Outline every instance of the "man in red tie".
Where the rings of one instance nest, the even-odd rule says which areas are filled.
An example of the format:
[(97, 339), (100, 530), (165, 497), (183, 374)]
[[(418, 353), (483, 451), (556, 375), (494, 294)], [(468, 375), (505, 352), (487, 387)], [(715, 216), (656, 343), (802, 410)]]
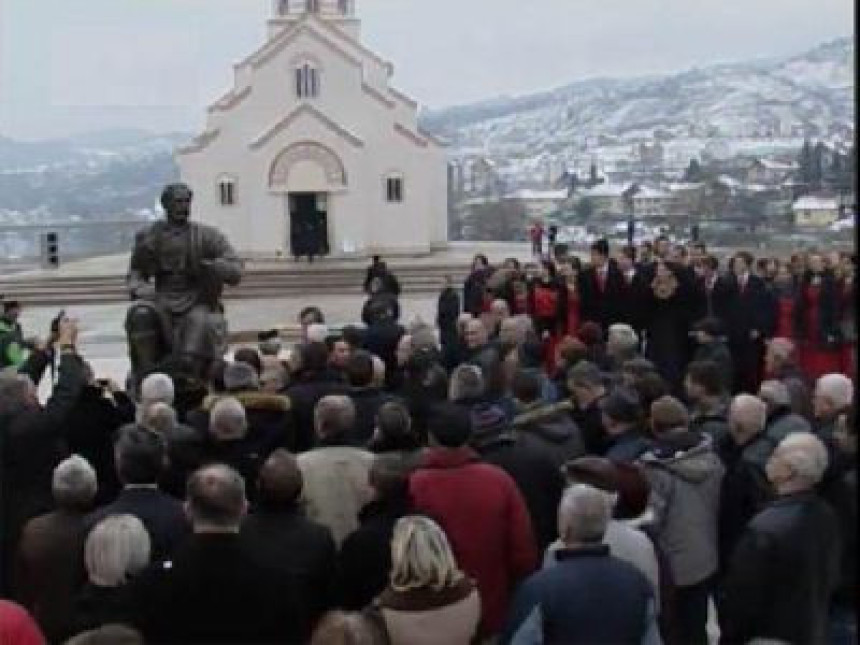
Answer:
[(615, 261), (610, 259), (609, 244), (604, 238), (591, 245), (591, 264), (581, 275), (580, 293), (582, 294), (582, 320), (595, 322), (600, 325), (605, 335), (609, 325), (622, 321), (621, 303), (623, 299), (625, 287), (624, 278), (620, 272)]
[(763, 352), (765, 333), (768, 327), (768, 297), (766, 287), (762, 279), (751, 272), (754, 260), (748, 252), (739, 252), (732, 258), (732, 270), (735, 286), (734, 293), (726, 309), (726, 326), (729, 338), (729, 344), (735, 367), (735, 387), (738, 392), (756, 393), (761, 379)]

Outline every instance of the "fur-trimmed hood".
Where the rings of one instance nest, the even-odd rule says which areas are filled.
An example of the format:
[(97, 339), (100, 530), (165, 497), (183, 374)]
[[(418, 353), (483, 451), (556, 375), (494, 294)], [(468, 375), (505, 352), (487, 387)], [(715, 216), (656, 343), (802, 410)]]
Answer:
[(287, 396), (256, 391), (243, 391), (219, 394), (210, 394), (203, 400), (202, 409), (209, 413), (218, 401), (228, 397), (232, 397), (236, 399), (248, 410), (265, 411), (285, 413), (291, 411), (291, 401)]

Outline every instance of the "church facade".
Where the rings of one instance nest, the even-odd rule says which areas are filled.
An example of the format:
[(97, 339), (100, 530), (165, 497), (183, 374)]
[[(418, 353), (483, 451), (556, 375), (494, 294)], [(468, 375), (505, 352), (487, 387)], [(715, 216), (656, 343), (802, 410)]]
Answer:
[(353, 0), (274, 0), (266, 44), (234, 66), (234, 87), (208, 108), (206, 130), (176, 153), (181, 177), (195, 191), (192, 218), (219, 227), (244, 257), (285, 257), (311, 254), (349, 257), (424, 254), (445, 246), (447, 239), (447, 164), (443, 145), (418, 128), (418, 104), (391, 86), (393, 65), (362, 45)]

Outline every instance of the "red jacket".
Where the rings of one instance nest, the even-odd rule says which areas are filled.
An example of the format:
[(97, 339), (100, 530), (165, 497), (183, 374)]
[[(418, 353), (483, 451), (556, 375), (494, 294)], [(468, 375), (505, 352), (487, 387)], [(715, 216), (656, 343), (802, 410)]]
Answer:
[(11, 602), (0, 599), (0, 642), (4, 645), (45, 645), (46, 641), (35, 622), (23, 608)]
[(427, 450), (420, 467), (410, 476), (410, 490), (415, 510), (434, 518), (446, 533), (457, 561), (462, 570), (477, 581), (482, 603), (482, 632), (486, 635), (498, 634), (504, 624), (512, 594), (517, 583), (537, 567), (537, 551), (528, 510), (512, 478), (498, 467), (481, 462), (479, 455), (466, 447), (457, 449), (437, 448)]

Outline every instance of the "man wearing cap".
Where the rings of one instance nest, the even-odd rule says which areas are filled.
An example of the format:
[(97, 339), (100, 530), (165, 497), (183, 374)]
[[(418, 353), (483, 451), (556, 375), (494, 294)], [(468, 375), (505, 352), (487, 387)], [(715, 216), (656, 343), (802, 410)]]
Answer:
[(711, 437), (689, 430), (689, 416), (683, 404), (672, 396), (663, 396), (651, 404), (651, 428), (655, 438), (654, 446), (638, 460), (651, 484), (651, 504), (655, 514), (655, 525), (658, 543), (668, 556), (671, 571), (676, 585), (680, 643), (708, 643), (706, 628), (709, 600), (718, 563), (717, 542), (717, 518), (720, 490), (724, 469), (714, 451)]
[(650, 443), (641, 428), (641, 424), (643, 416), (638, 396), (635, 392), (624, 388), (617, 388), (600, 402), (603, 426), (607, 433), (609, 446), (605, 456), (612, 461), (631, 463), (649, 449)]

